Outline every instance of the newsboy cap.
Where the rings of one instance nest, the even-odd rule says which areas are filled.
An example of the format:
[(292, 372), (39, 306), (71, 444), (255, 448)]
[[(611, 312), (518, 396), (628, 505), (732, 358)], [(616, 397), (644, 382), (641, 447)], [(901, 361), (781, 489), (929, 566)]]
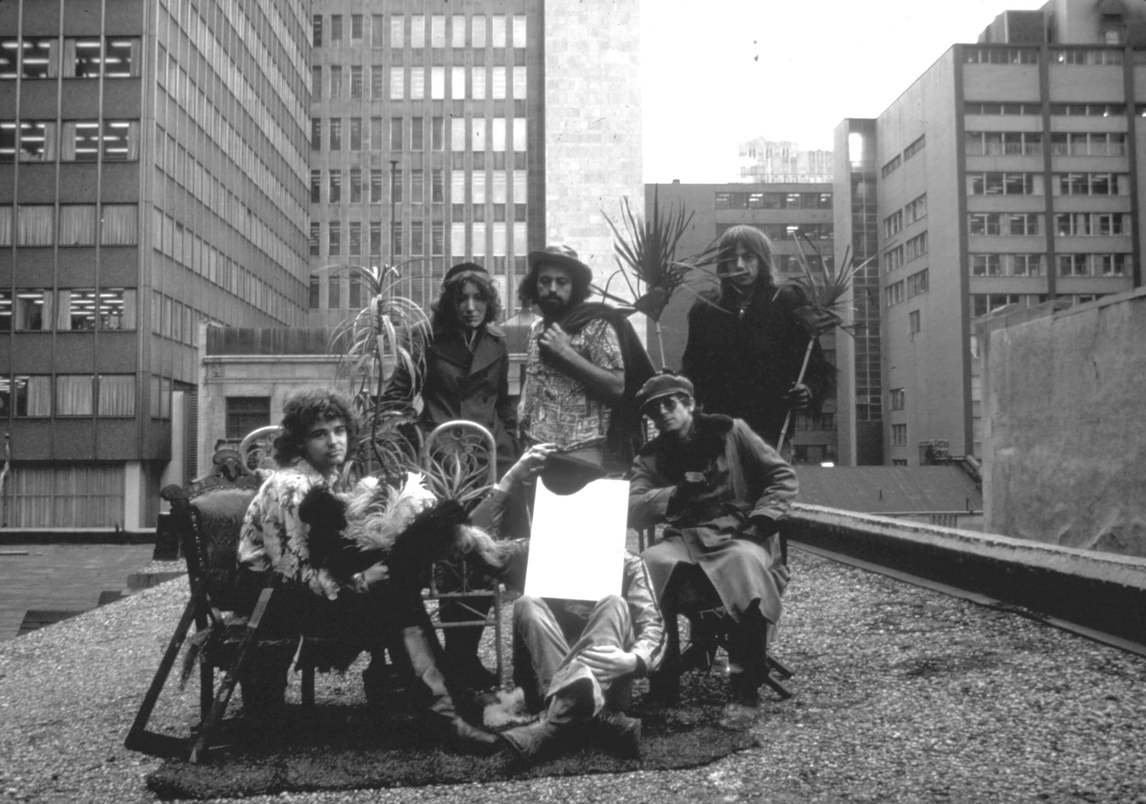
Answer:
[(684, 394), (690, 397), (694, 397), (694, 385), (687, 377), (670, 373), (660, 373), (649, 378), (636, 393), (635, 398), (638, 408), (643, 411), (648, 404), (659, 398), (676, 394)]
[(580, 260), (575, 250), (565, 244), (552, 244), (539, 251), (530, 252), (528, 256), (528, 262), (531, 271), (537, 271), (540, 265), (553, 265), (570, 271), (575, 274), (580, 274), (583, 282), (588, 283), (592, 281), (592, 270)]

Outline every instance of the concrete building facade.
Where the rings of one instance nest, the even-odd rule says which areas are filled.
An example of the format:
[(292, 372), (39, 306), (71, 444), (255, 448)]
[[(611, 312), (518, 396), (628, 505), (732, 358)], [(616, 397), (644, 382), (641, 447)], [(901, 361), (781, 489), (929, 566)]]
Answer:
[(2, 526), (143, 528), (155, 524), (159, 489), (169, 475), (182, 478), (194, 455), (194, 390), (198, 381), (196, 334), (199, 321), (290, 327), (302, 323), (306, 310), (307, 21), (300, 5), (282, 0), (195, 2), (184, 0), (14, 0), (0, 4), (0, 424), (10, 436), (11, 465), (4, 497)]
[(1129, 4), (1056, 0), (1038, 11), (1003, 13), (976, 43), (953, 45), (875, 121), (884, 387), (886, 395), (884, 454), (891, 463), (909, 465), (982, 451), (976, 319), (1006, 306), (1033, 306), (1052, 298), (1080, 303), (1142, 284), (1142, 218), (1146, 207), (1140, 154), (1146, 142), (1146, 38), (1142, 35), (1146, 10)]

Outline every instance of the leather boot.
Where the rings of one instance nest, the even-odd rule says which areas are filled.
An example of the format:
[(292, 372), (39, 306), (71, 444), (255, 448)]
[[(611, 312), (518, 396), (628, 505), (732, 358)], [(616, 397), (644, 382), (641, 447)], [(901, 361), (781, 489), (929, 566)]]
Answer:
[(593, 721), (595, 739), (603, 748), (620, 757), (636, 759), (640, 758), (642, 721), (611, 709), (603, 709)]
[(494, 734), (470, 724), (459, 716), (438, 663), (439, 648), (434, 633), (425, 625), (415, 625), (404, 628), (402, 632), (402, 641), (412, 669), (414, 680), (421, 683), (430, 696), (428, 710), (431, 716), (445, 733), (448, 740), (459, 752), (485, 754), (496, 752), (499, 744)]
[[(457, 687), (481, 691), (491, 689), (498, 686), (500, 681), (494, 673), (485, 668), (478, 656), (478, 648), (483, 630), (483, 625), (448, 628), (444, 632), (445, 669)], [(455, 621), (461, 617), (442, 612), (443, 622)]]
[(521, 764), (531, 765), (560, 749), (577, 724), (585, 721), (592, 714), (592, 686), (588, 679), (582, 679), (550, 696), (547, 708), (536, 722), (503, 731), (497, 735), (512, 751)]

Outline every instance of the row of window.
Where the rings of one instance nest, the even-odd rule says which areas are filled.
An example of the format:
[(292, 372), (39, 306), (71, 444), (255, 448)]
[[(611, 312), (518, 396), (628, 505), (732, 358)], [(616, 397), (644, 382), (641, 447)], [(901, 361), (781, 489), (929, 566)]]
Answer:
[(1036, 277), (1044, 275), (1045, 254), (1039, 253), (975, 253), (968, 256), (969, 268), (971, 276), (1015, 276)]
[[(1018, 64), (1035, 65), (1039, 63), (1040, 47), (1013, 47), (981, 46), (964, 48), (964, 63), (973, 64), (1003, 64), (1014, 65)], [(1113, 48), (1079, 48), (1051, 48), (1048, 53), (1051, 65), (1077, 66), (1118, 65), (1123, 64), (1123, 50)]]
[(101, 374), (97, 375), (79, 374), (33, 375), (0, 376), (0, 416), (10, 415), (23, 418), (40, 418), (74, 416), (134, 417), (136, 404), (136, 375)]
[[(883, 219), (883, 233), (885, 239), (889, 239), (900, 232), (903, 228), (905, 220), (907, 225), (915, 223), (926, 217), (927, 211), (927, 201), (926, 194), (922, 194), (909, 202), (901, 209), (893, 212)], [(901, 266), (903, 259), (903, 254), (901, 248), (899, 262)], [(889, 270), (887, 266), (885, 261), (885, 269)]]
[[(527, 69), (523, 66), (452, 66), (413, 67), (370, 65), (369, 99), (377, 101), (412, 99), (451, 100), (523, 100), (527, 98)], [(316, 66), (312, 68), (313, 99), (320, 100), (324, 96), (332, 100), (347, 98), (354, 100), (367, 100), (366, 65), (333, 65), (328, 67)], [(427, 73), (429, 77), (429, 92), (427, 96)]]
[[(1042, 116), (1042, 105), (1037, 102), (966, 101), (964, 105), (964, 115), (997, 116)], [(1049, 108), (1050, 116), (1116, 117), (1126, 116), (1127, 105), (1119, 103), (1050, 103)], [(1139, 115), (1146, 114), (1146, 104), (1140, 104), (1135, 107), (1135, 113)]]
[(180, 265), (280, 321), (287, 321), (294, 306), (288, 296), (242, 266), (193, 229), (155, 207), (153, 211), (153, 248)]
[[(310, 225), (309, 250), (313, 257), (376, 257), (383, 254), (383, 226), (380, 221), (352, 222), (329, 221), (324, 228), (321, 222), (312, 221)], [(449, 224), (450, 246), (449, 251), (455, 256), (466, 254), (467, 233), (472, 244), (470, 252), (471, 256), (505, 256), (511, 252), (523, 255), (527, 252), (527, 227), (524, 221), (465, 222), (457, 221)], [(390, 230), (389, 256), (396, 257), (446, 254), (446, 223), (440, 222), (411, 221), (408, 225), (396, 222)]]
[[(312, 203), (360, 203), (381, 204), (385, 202), (384, 186), (389, 184), (391, 200), (397, 203), (411, 202), (417, 204), (446, 202), (445, 169), (435, 168), (430, 171), (430, 181), (427, 189), (426, 171), (422, 169), (403, 170), (395, 169), (387, 177), (382, 168), (311, 170), (310, 196)], [(527, 172), (523, 170), (495, 170), (488, 172), (476, 170), (450, 170), (450, 199), (456, 206), (467, 203), (480, 206), (488, 202), (497, 205), (523, 205), (528, 197)], [(830, 237), (830, 226), (812, 226), (805, 228), (818, 237), (820, 229), (827, 229), (826, 237)], [(506, 220), (504, 208), (494, 212), (498, 220)], [(515, 221), (523, 219), (514, 214)]]
[(58, 208), (54, 205), (22, 205), (15, 206), (0, 206), (0, 245), (35, 246), (90, 246), (98, 244), (107, 246), (134, 245), (138, 243), (138, 214), (136, 204), (62, 204)]
[[(406, 118), (398, 117), (386, 118), (377, 116), (368, 118), (356, 117), (311, 118), (310, 148), (315, 151), (324, 150), (324, 130), (327, 136), (325, 150), (335, 152), (344, 150), (355, 151), (382, 151), (399, 152), (405, 150), (422, 151), (426, 145), (425, 119), (421, 117)], [(456, 153), (465, 151), (503, 153), (509, 151), (523, 154), (527, 147), (527, 121), (523, 118), (476, 118), (452, 117), (449, 128), (449, 150)], [(444, 118), (431, 118), (429, 136), (430, 150), (443, 151), (447, 148)]]
[[(1045, 194), (1043, 175), (1039, 173), (996, 171), (968, 172), (966, 178), (968, 195), (1031, 195), (1040, 196)], [(1055, 173), (1052, 178), (1052, 191), (1055, 196), (1094, 196), (1129, 195), (1129, 174), (1103, 172)]]
[[(972, 156), (1021, 155), (1039, 155), (1043, 153), (1045, 134), (1038, 132), (967, 131), (965, 141), (965, 153)], [(1055, 132), (1050, 134), (1051, 154), (1058, 156), (1122, 156), (1126, 154), (1126, 134), (1119, 132)]]
[[(1130, 213), (1100, 212), (1070, 212), (1054, 214), (1054, 231), (1057, 236), (1115, 236), (1132, 234)], [(1043, 233), (1043, 214), (1024, 212), (1019, 213), (977, 212), (968, 214), (968, 234), (975, 236), (1039, 235)]]
[(714, 199), (714, 208), (718, 210), (739, 209), (832, 209), (832, 193), (784, 192), (716, 192)]
[(15, 291), (0, 290), (0, 332), (23, 331), (53, 331), (134, 330), (137, 326), (136, 290), (121, 288), (78, 288), (57, 290), (33, 288), (22, 288)]
[(813, 240), (830, 240), (833, 236), (833, 225), (829, 223), (816, 224), (812, 223), (793, 224), (773, 223), (757, 223), (752, 226), (761, 231), (774, 242), (790, 240), (798, 235)]
[[(1057, 276), (1115, 277), (1128, 276), (1132, 269), (1132, 255), (1127, 253), (1057, 253), (1055, 258)], [(1041, 253), (975, 253), (969, 255), (969, 268), (971, 276), (1043, 276), (1046, 264), (1046, 255)]]
[(905, 250), (905, 262), (909, 262), (927, 254), (928, 250), (928, 234), (926, 230), (919, 234), (908, 239), (904, 244)]
[(903, 160), (906, 161), (912, 158), (925, 148), (926, 142), (925, 135), (921, 135), (921, 136), (908, 145), (903, 152)]
[(312, 15), (312, 43), (314, 47), (349, 45), (355, 46), (370, 43), (372, 47), (411, 48), (486, 48), (526, 47), (527, 17), (523, 15), (447, 15), (391, 14), (388, 20), (381, 14), (333, 14), (328, 16)]
[(106, 120), (70, 120), (57, 125), (56, 121), (0, 120), (0, 164), (18, 161), (24, 162), (67, 161), (87, 162), (104, 161), (136, 161), (139, 156), (139, 122), (134, 120)]
[(929, 288), (929, 269), (923, 269), (912, 274), (902, 280), (892, 283), (885, 287), (885, 306), (890, 307), (921, 294), (928, 292)]
[(44, 37), (0, 37), (0, 80), (29, 79), (33, 80), (63, 77), (86, 79), (104, 77), (110, 79), (139, 77), (141, 64), (140, 39), (136, 37), (109, 36), (105, 37)]

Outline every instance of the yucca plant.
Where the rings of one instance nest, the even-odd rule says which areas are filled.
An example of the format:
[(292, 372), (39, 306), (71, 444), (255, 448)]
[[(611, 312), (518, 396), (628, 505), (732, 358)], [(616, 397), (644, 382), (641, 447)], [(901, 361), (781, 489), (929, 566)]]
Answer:
[[(844, 315), (849, 310), (848, 297), (855, 275), (872, 261), (873, 257), (858, 265), (853, 264), (850, 244), (846, 247), (838, 266), (825, 259), (806, 234), (798, 231), (793, 232), (801, 274), (787, 281), (801, 287), (807, 303), (794, 311), (808, 333), (809, 337), (796, 383), (803, 382), (815, 344), (820, 336), (828, 333), (837, 327), (850, 334), (851, 328), (844, 323)], [(781, 450), (791, 422), (792, 413), (789, 409), (776, 443), (776, 450)], [(809, 258), (805, 245), (814, 254), (814, 259)]]
[[(617, 272), (625, 281), (633, 298), (632, 308), (654, 320), (662, 367), (664, 363), (663, 339), (659, 318), (674, 292), (683, 286), (689, 271), (715, 262), (715, 252), (709, 249), (687, 261), (678, 260), (676, 254), (681, 239), (690, 226), (694, 213), (676, 204), (665, 210), (661, 205), (655, 189), (651, 208), (643, 218), (635, 213), (627, 196), (622, 198), (620, 227), (605, 212), (601, 212), (614, 234), (614, 258), (618, 267)], [(605, 297), (620, 300), (608, 293), (608, 286), (600, 291)]]
[(376, 473), (391, 481), (401, 478), (406, 471), (417, 471), (419, 466), (417, 439), (411, 440), (408, 435), (418, 432), (409, 402), (383, 403), (381, 399), (387, 380), (399, 366), (409, 373), (413, 389), (420, 388), (425, 368), (425, 352), (431, 336), (430, 320), (425, 310), (411, 298), (399, 294), (400, 274), (395, 266), (350, 266), (362, 277), (369, 296), (367, 304), (336, 328), (332, 336), (332, 350), (341, 355), (340, 370), (350, 385), (352, 400), (363, 424), (362, 440), (357, 451), (367, 464), (359, 468), (361, 474)]

